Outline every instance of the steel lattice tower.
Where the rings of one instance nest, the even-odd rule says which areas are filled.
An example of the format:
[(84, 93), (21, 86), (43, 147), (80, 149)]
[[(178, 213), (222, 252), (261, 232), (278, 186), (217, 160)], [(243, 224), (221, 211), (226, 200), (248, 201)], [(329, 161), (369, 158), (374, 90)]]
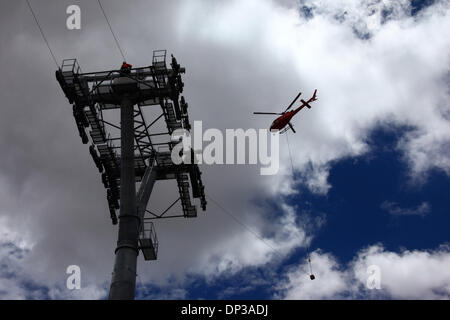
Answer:
[[(123, 67), (119, 70), (114, 70), (89, 73), (82, 73), (76, 59), (64, 60), (61, 68), (56, 71), (56, 77), (66, 97), (73, 106), (73, 113), (80, 136), (84, 145), (90, 142), (89, 151), (101, 175), (102, 182), (107, 191), (107, 197), (110, 214), (113, 224), (119, 224), (115, 262), (109, 295), (109, 299), (134, 299), (136, 283), (136, 268), (139, 251), (143, 253), (145, 260), (157, 260), (158, 242), (152, 220), (156, 219), (182, 217), (192, 218), (197, 216), (197, 211), (191, 200), (190, 191), (191, 185), (193, 198), (199, 198), (202, 209), (206, 210), (205, 194), (199, 167), (196, 163), (175, 165), (171, 158), (171, 152), (175, 143), (170, 138), (173, 132), (178, 129), (191, 130), (188, 114), (188, 105), (182, 95), (184, 84), (180, 75), (186, 72), (172, 55), (171, 69), (166, 68), (166, 50), (154, 51), (151, 66), (141, 68)], [(178, 187), (179, 197), (162, 214), (156, 214), (146, 209), (155, 181), (175, 179)], [(160, 105), (162, 114), (147, 125), (142, 108)], [(104, 111), (120, 108), (120, 127), (104, 119)], [(177, 202), (181, 202), (183, 215), (168, 215), (167, 213)], [(166, 131), (154, 133), (151, 129), (160, 119), (165, 121)], [(114, 128), (120, 131), (120, 137), (114, 137), (106, 128)], [(156, 137), (165, 141), (156, 143), (151, 140)], [(90, 127), (90, 139), (85, 131)], [(120, 209), (118, 221), (115, 211)], [(137, 192), (136, 183), (141, 183)], [(120, 146), (115, 145), (120, 140)]]

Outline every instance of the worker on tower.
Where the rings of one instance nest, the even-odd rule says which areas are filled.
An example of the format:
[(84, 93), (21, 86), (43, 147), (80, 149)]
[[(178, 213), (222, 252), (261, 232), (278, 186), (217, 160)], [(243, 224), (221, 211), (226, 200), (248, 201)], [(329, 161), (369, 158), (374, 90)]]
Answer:
[(131, 73), (132, 65), (127, 63), (124, 61), (122, 65), (120, 70), (122, 73), (129, 74)]

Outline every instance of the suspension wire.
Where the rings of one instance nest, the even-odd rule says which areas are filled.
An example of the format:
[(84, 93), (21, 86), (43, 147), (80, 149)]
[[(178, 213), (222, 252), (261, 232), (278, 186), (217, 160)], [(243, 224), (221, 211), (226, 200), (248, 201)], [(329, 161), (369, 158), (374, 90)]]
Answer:
[(45, 35), (42, 28), (41, 27), (36, 15), (29, 1), (30, 0), (26, 0), (28, 6), (32, 14), (40, 32), (42, 36), (42, 37), (46, 44), (53, 59), (58, 69), (59, 67), (59, 66), (56, 58), (53, 52)]
[(252, 234), (258, 239), (271, 249), (278, 255), (281, 257), (281, 254), (278, 253), (276, 249), (263, 238), (249, 227), (238, 219), (235, 215), (233, 215), (230, 211), (226, 209), (209, 195), (205, 196), (210, 200), (220, 209), (225, 213), (231, 217), (236, 223), (240, 225), (250, 233)]
[(123, 61), (126, 61), (126, 59), (123, 51), (119, 43), (118, 39), (115, 34), (113, 30), (109, 20), (105, 12), (100, 0), (97, 0), (101, 10), (105, 18), (110, 30), (118, 48), (123, 59)]
[(294, 179), (294, 174), (295, 174), (293, 162), (291, 150), (288, 137), (288, 132), (286, 132), (286, 136), (288, 148), (290, 161), (291, 167), (293, 177)]
[[(242, 222), (234, 215), (228, 210), (222, 206), (219, 202), (215, 200), (208, 194), (207, 193), (206, 197), (225, 213), (231, 217), (236, 223), (240, 225), (259, 240), (263, 243), (275, 253), (280, 259), (284, 259), (284, 256), (276, 249), (269, 243), (256, 232), (249, 227), (244, 223)], [(311, 273), (309, 276), (311, 277)]]
[[(306, 245), (306, 250), (308, 265), (309, 265), (310, 275), (311, 280), (312, 280), (316, 277), (313, 274), (312, 266), (311, 262), (310, 253), (310, 246), (308, 242), (309, 241), (305, 241)], [(294, 168), (291, 150), (289, 142), (288, 133), (287, 131), (286, 133), (286, 137), (289, 153), (290, 160), (292, 172), (293, 178), (295, 173)], [(305, 234), (305, 239), (306, 237), (306, 221), (304, 224), (303, 222), (303, 226)]]

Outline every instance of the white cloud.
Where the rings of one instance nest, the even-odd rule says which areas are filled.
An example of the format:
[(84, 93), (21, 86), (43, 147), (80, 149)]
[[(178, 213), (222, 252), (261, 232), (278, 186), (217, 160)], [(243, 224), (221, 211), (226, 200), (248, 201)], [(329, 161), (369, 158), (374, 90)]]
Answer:
[[(308, 268), (307, 263), (303, 263), (290, 270), (284, 279), (280, 282), (276, 296), (286, 299), (315, 299), (364, 298), (421, 299), (450, 299), (450, 251), (448, 246), (443, 246), (433, 251), (425, 251), (417, 250), (397, 252), (386, 251), (381, 245), (374, 245), (360, 251), (349, 265), (341, 266), (331, 254), (318, 252), (312, 253), (313, 269), (316, 279), (312, 281), (308, 278)], [(373, 265), (378, 266), (380, 271), (380, 278), (381, 290), (371, 290), (366, 287), (368, 277), (367, 268)]]
[(411, 8), (409, 0), (374, 0), (361, 0), (357, 1), (339, 0), (332, 1), (300, 0), (299, 3), (304, 12), (308, 11), (310, 15), (318, 15), (325, 16), (329, 19), (334, 19), (356, 31), (358, 35), (369, 35), (380, 30), (384, 21), (389, 20), (397, 20), (406, 18), (410, 16)]
[(16, 300), (23, 299), (64, 299), (91, 300), (104, 299), (107, 295), (107, 284), (87, 283), (82, 283), (81, 289), (75, 290), (70, 290), (65, 287), (65, 282), (56, 283), (52, 280), (48, 282), (40, 278), (35, 276), (31, 269), (27, 268), (26, 259), (32, 250), (23, 245), (24, 241), (20, 240), (20, 236), (9, 237), (5, 237), (5, 233), (0, 232), (0, 261), (2, 262), (0, 268), (0, 299)]
[(63, 287), (55, 287), (53, 286), (49, 288), (48, 295), (50, 299), (66, 300), (70, 299), (71, 300), (94, 300), (105, 299), (108, 297), (109, 287), (106, 283), (102, 286), (94, 283), (95, 284), (90, 284), (83, 286), (79, 289), (69, 290)]
[(308, 299), (328, 299), (339, 298), (341, 294), (345, 293), (349, 291), (348, 284), (348, 276), (346, 272), (341, 270), (341, 268), (332, 255), (316, 251), (311, 254), (313, 273), (317, 279), (311, 280), (309, 276), (309, 266), (307, 262), (291, 269), (286, 276), (278, 285), (277, 289), (279, 293), (275, 295), (275, 298), (279, 298), (291, 300)]
[(450, 299), (450, 251), (448, 247), (444, 246), (434, 251), (408, 250), (398, 253), (386, 251), (382, 246), (373, 246), (361, 251), (353, 265), (356, 279), (364, 284), (367, 278), (366, 268), (370, 265), (378, 265), (381, 269), (381, 287), (383, 292), (396, 299)]
[[(133, 65), (148, 65), (151, 49), (168, 48), (187, 69), (185, 94), (190, 106), (190, 121), (202, 119), (205, 127), (230, 128), (268, 127), (272, 119), (252, 117), (257, 109), (279, 111), (301, 90), (307, 96), (317, 87), (319, 98), (311, 110), (305, 110), (293, 121), (298, 133), (290, 140), (295, 168), (300, 171), (306, 185), (314, 192), (325, 193), (329, 190), (328, 173), (333, 161), (363, 154), (371, 148), (365, 142), (370, 130), (380, 124), (413, 126), (417, 129), (404, 137), (399, 145), (414, 176), (419, 176), (431, 168), (439, 168), (449, 173), (450, 164), (447, 146), (450, 138), (448, 92), (450, 25), (448, 1), (438, 1), (417, 18), (410, 18), (404, 1), (307, 1), (314, 9), (312, 19), (302, 18), (294, 7), (268, 0), (153, 2), (151, 11), (149, 1), (111, 2), (108, 13)], [(65, 268), (74, 262), (82, 266), (88, 281), (100, 287), (110, 278), (116, 230), (109, 225), (105, 194), (85, 147), (80, 144), (71, 116), (71, 111), (45, 62), (51, 62), (41, 39), (32, 31), (34, 21), (11, 10), (10, 29), (2, 28), (0, 34), (11, 43), (0, 54), (1, 62), (9, 67), (0, 82), (6, 107), (0, 121), (0, 145), (6, 156), (0, 159), (0, 187), (3, 195), (1, 215), (8, 218), (8, 232), (21, 235), (32, 249), (23, 265), (38, 281), (56, 287), (63, 281)], [(248, 266), (261, 265), (276, 260), (272, 249), (233, 221), (210, 202), (207, 213), (195, 220), (158, 222), (157, 229), (160, 242), (160, 259), (150, 265), (140, 261), (139, 272), (143, 282), (167, 282), (167, 274), (184, 279), (187, 271), (202, 274), (236, 271)], [(282, 145), (280, 176), (260, 177), (257, 169), (246, 167), (203, 167), (206, 190), (284, 256), (304, 244), (303, 231), (292, 221), (292, 214), (287, 210), (275, 221), (265, 215), (269, 209), (254, 206), (248, 201), (270, 198), (282, 203), (280, 196), (297, 191), (292, 179), (288, 149)], [(103, 20), (99, 19), (97, 7), (90, 4), (81, 33), (70, 33), (57, 27), (55, 7), (39, 11), (58, 57), (78, 57), (84, 71), (107, 69), (121, 62)], [(162, 207), (177, 195), (170, 187), (158, 183), (150, 205)], [(390, 20), (383, 24), (379, 23), (383, 7), (392, 10)], [(369, 40), (360, 40), (354, 28), (362, 32), (367, 29), (371, 36)], [(344, 10), (348, 12), (343, 23), (334, 18)], [(133, 16), (133, 24), (118, 15)], [(331, 268), (328, 274), (334, 279), (338, 271)], [(340, 282), (335, 279), (334, 291), (340, 291)], [(28, 73), (26, 79), (17, 69)]]
[(420, 216), (424, 216), (428, 214), (431, 210), (431, 205), (427, 202), (423, 202), (418, 206), (415, 208), (401, 208), (397, 203), (388, 201), (386, 201), (381, 204), (381, 208), (389, 213), (393, 215), (400, 216), (416, 215)]
[[(304, 245), (305, 236), (304, 231), (298, 227), (296, 219), (296, 212), (290, 206), (283, 206), (284, 213), (279, 220), (267, 231), (271, 234), (276, 233), (270, 236), (265, 236), (253, 227), (248, 227), (248, 225), (257, 225), (262, 222), (249, 223), (244, 227), (241, 225), (237, 226), (238, 237), (231, 234), (211, 248), (209, 253), (203, 256), (199, 262), (203, 269), (192, 271), (213, 278), (224, 273), (231, 274), (241, 271), (245, 267), (264, 265), (274, 260), (279, 262), (295, 249)], [(241, 227), (249, 230), (243, 234), (238, 234), (242, 231)]]
[(331, 186), (328, 182), (329, 170), (329, 166), (322, 165), (318, 167), (312, 166), (306, 171), (303, 177), (304, 183), (311, 192), (318, 194), (326, 195), (331, 187)]
[[(246, 92), (252, 92), (249, 83), (261, 88), (273, 82), (285, 83), (284, 88), (274, 87), (266, 93), (262, 92), (251, 98), (249, 105), (259, 105), (259, 109), (278, 110), (280, 104), (287, 103), (298, 89), (310, 94), (314, 88), (319, 88), (319, 100), (312, 109), (304, 112), (293, 122), (299, 131), (291, 143), (296, 168), (307, 173), (307, 186), (321, 194), (329, 189), (326, 172), (329, 162), (345, 157), (359, 155), (369, 150), (365, 139), (372, 128), (380, 124), (393, 125), (408, 125), (417, 129), (404, 138), (399, 146), (410, 166), (412, 175), (420, 175), (435, 166), (448, 172), (450, 155), (445, 151), (450, 138), (450, 127), (441, 112), (449, 110), (448, 83), (445, 78), (450, 66), (448, 51), (450, 47), (449, 1), (440, 1), (417, 17), (410, 17), (409, 1), (323, 1), (312, 0), (300, 2), (312, 8), (313, 18), (308, 19), (299, 17), (296, 10), (282, 7), (271, 1), (231, 1), (215, 5), (193, 0), (182, 8), (179, 36), (192, 42), (218, 47), (236, 58), (231, 61), (220, 60), (232, 70), (229, 86), (244, 84)], [(370, 31), (371, 38), (364, 42), (354, 33), (356, 27), (363, 34), (365, 29)], [(240, 105), (237, 112), (251, 114), (248, 106)], [(282, 154), (284, 166), (289, 163), (286, 148)], [(265, 119), (251, 119), (264, 127)], [(277, 185), (283, 185), (286, 179), (279, 179)], [(288, 174), (290, 170), (282, 168), (282, 172)], [(277, 72), (270, 72), (275, 65)]]

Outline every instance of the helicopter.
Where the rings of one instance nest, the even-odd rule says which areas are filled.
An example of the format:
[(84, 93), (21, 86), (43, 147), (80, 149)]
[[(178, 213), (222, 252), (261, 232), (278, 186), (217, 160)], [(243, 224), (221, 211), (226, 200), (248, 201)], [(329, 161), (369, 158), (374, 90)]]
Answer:
[(302, 105), (296, 109), (291, 111), (288, 111), (295, 103), (301, 95), (301, 91), (297, 96), (287, 108), (284, 112), (280, 113), (266, 112), (254, 112), (254, 114), (263, 115), (281, 115), (276, 119), (274, 120), (270, 127), (270, 131), (280, 131), (280, 133), (284, 133), (290, 129), (295, 133), (296, 133), (293, 126), (290, 121), (297, 113), (305, 107), (311, 109), (310, 103), (317, 100), (316, 94), (317, 90), (316, 88), (312, 97), (307, 101), (301, 99)]

